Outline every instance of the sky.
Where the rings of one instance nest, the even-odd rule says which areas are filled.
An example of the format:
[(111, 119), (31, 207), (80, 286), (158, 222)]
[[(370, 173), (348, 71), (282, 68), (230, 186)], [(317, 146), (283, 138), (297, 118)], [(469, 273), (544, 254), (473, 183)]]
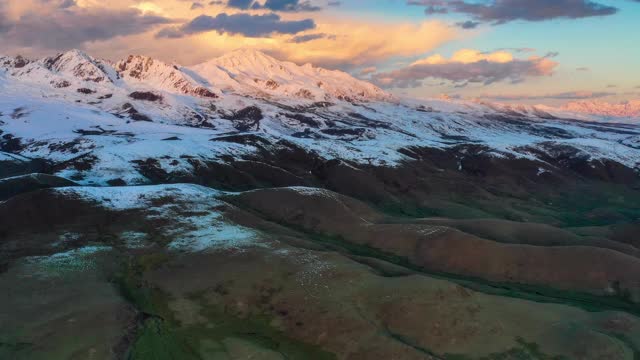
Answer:
[(559, 105), (575, 100), (624, 101), (640, 98), (640, 54), (638, 22), (640, 18), (640, 0), (281, 0), (0, 0), (0, 54), (33, 57), (48, 56), (71, 49), (80, 49), (94, 56), (115, 61), (130, 54), (141, 54), (188, 66), (196, 64), (239, 48), (252, 48), (261, 50), (279, 59), (346, 71), (396, 94), (420, 98), (447, 96), (457, 98), (479, 98), (491, 101)]

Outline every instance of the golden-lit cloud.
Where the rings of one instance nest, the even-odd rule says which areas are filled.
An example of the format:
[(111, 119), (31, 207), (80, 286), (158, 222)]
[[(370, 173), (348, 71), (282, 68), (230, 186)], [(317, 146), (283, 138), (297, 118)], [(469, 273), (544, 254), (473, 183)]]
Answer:
[(373, 78), (379, 85), (387, 87), (420, 87), (425, 79), (437, 79), (449, 81), (459, 87), (474, 83), (478, 83), (486, 85), (504, 81), (514, 83), (522, 82), (525, 78), (547, 76), (552, 75), (558, 64), (550, 58), (557, 54), (549, 54), (545, 56), (531, 56), (525, 59), (519, 59), (509, 52), (504, 50), (492, 52), (482, 52), (470, 49), (463, 49), (456, 52), (449, 58), (436, 54), (414, 62), (408, 66), (388, 72), (375, 74)]
[[(108, 4), (101, 0), (54, 0), (43, 2), (39, 0), (23, 0), (6, 3), (0, 8), (15, 24), (21, 26), (24, 34), (30, 25), (46, 32), (46, 24), (55, 21), (50, 28), (56, 30), (57, 36), (50, 36), (54, 42), (35, 41), (31, 38), (21, 40), (16, 34), (14, 41), (0, 45), (0, 52), (11, 53), (19, 50), (33, 56), (49, 55), (53, 48), (62, 51), (73, 47), (83, 49), (97, 56), (115, 60), (131, 53), (139, 53), (188, 65), (200, 62), (238, 48), (250, 47), (265, 51), (279, 58), (301, 63), (310, 62), (320, 66), (347, 68), (369, 66), (391, 58), (399, 58), (423, 54), (459, 36), (458, 30), (443, 22), (426, 20), (419, 22), (354, 19), (350, 17), (321, 11), (307, 12), (279, 12), (280, 21), (292, 23), (308, 20), (312, 21), (316, 27), (294, 33), (259, 33), (260, 37), (251, 37), (224, 32), (208, 31), (183, 36), (179, 39), (157, 38), (157, 34), (164, 29), (178, 28), (201, 15), (215, 17), (219, 14), (231, 15), (241, 13), (256, 15), (270, 14), (270, 10), (243, 10), (203, 2), (205, 8), (191, 9), (191, 1), (175, 0), (111, 0)], [(74, 22), (86, 25), (92, 22), (98, 22), (97, 26), (105, 25), (107, 28), (96, 33), (111, 36), (78, 36), (76, 29), (66, 29), (75, 34), (64, 35), (65, 28), (60, 21), (75, 18)], [(99, 13), (109, 14), (114, 23), (120, 14), (127, 14), (122, 18), (131, 23), (140, 22), (141, 26), (129, 26), (129, 31), (108, 31), (108, 25), (99, 23)], [(41, 18), (42, 22), (19, 23), (26, 15), (32, 19)], [(62, 3), (73, 5), (61, 10)], [(88, 20), (82, 20), (83, 14)]]
[[(415, 56), (429, 51), (446, 42), (456, 38), (458, 32), (442, 22), (434, 21), (425, 21), (421, 23), (379, 23), (326, 21), (318, 20), (317, 32), (333, 34), (335, 38), (324, 38), (302, 44), (284, 43), (273, 49), (294, 61), (301, 62), (317, 62), (322, 64), (333, 65), (349, 64), (356, 65), (365, 65), (395, 57)], [(385, 34), (385, 36), (371, 36), (376, 33)]]
[(462, 49), (455, 52), (449, 60), (439, 54), (433, 55), (421, 60), (416, 61), (411, 65), (430, 64), (428, 65), (442, 64), (450, 62), (456, 62), (466, 64), (482, 61), (485, 61), (499, 63), (507, 63), (514, 60), (514, 56), (509, 52), (502, 50), (489, 53), (484, 53), (477, 50), (469, 49)]

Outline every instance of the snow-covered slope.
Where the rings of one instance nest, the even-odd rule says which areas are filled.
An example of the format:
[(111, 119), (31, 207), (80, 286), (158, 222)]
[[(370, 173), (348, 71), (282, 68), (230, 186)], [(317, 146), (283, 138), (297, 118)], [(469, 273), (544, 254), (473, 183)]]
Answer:
[[(396, 166), (409, 159), (407, 148), (447, 149), (472, 146), (491, 156), (523, 158), (544, 162), (551, 156), (567, 156), (599, 162), (614, 161), (630, 168), (640, 168), (640, 127), (635, 125), (611, 124), (573, 120), (568, 112), (559, 113), (535, 107), (508, 106), (455, 100), (396, 100), (372, 85), (352, 78), (344, 73), (281, 62), (257, 52), (237, 52), (191, 68), (170, 65), (144, 57), (132, 57), (113, 65), (76, 51), (50, 58), (33, 61), (6, 57), (1, 59), (0, 82), (0, 151), (30, 158), (43, 158), (55, 163), (55, 173), (83, 184), (103, 184), (115, 178), (136, 185), (150, 180), (138, 170), (150, 161), (164, 173), (178, 178), (197, 170), (197, 161), (225, 161), (276, 150), (281, 146), (295, 146), (323, 159), (339, 159), (365, 165)], [(228, 140), (228, 136), (259, 136), (265, 144), (237, 139)], [(297, 96), (301, 88), (309, 90), (312, 99)], [(204, 95), (199, 88), (211, 91), (215, 96)]]
[(89, 83), (99, 86), (113, 85), (118, 80), (118, 75), (108, 62), (96, 59), (78, 50), (73, 50), (35, 61), (27, 60), (21, 57), (11, 58), (7, 57), (2, 61), (0, 61), (0, 66), (9, 74), (13, 77), (26, 82), (41, 84), (47, 84), (55, 88), (64, 88)]
[(122, 79), (128, 84), (134, 87), (142, 85), (146, 87), (150, 87), (154, 89), (201, 97), (215, 98), (219, 96), (213, 92), (184, 72), (180, 70), (177, 65), (170, 65), (160, 61), (144, 56), (135, 56), (131, 55), (126, 59), (118, 62), (115, 67)]
[(563, 109), (571, 112), (619, 118), (636, 118), (640, 123), (640, 100), (635, 100), (617, 103), (611, 103), (603, 101), (598, 101), (591, 100), (587, 101), (577, 101), (566, 104)]
[(299, 66), (290, 62), (279, 61), (259, 51), (253, 50), (238, 50), (207, 62), (191, 67), (192, 71), (200, 75), (210, 83), (221, 88), (232, 89), (240, 93), (252, 94), (263, 93), (275, 96), (283, 96), (320, 101), (344, 100), (349, 101), (389, 101), (394, 98), (372, 84), (354, 78), (348, 74), (340, 71), (332, 71), (315, 67), (310, 64)]

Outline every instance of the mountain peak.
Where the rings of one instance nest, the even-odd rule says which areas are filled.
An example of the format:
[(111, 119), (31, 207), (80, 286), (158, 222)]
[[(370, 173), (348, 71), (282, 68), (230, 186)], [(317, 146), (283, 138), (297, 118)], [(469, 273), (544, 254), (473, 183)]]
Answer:
[(69, 74), (84, 81), (97, 82), (95, 83), (108, 82), (113, 82), (114, 80), (108, 68), (107, 64), (90, 56), (84, 52), (78, 49), (73, 49), (63, 53), (60, 53), (53, 57), (49, 57), (42, 60), (42, 65), (47, 69), (53, 72), (65, 74)]
[(245, 72), (251, 72), (270, 71), (270, 69), (285, 70), (284, 62), (276, 59), (268, 55), (261, 51), (253, 49), (243, 48), (242, 49), (238, 49), (212, 60), (212, 62), (221, 67), (227, 69), (236, 69)]
[(278, 60), (269, 55), (262, 51), (256, 49), (250, 48), (240, 48), (234, 50), (219, 57), (217, 59), (230, 58), (235, 58), (258, 59), (263, 59), (273, 61), (278, 61)]
[(151, 87), (171, 92), (176, 92), (201, 97), (213, 98), (218, 96), (196, 80), (186, 73), (179, 67), (175, 65), (171, 65), (156, 59), (147, 56), (137, 55), (129, 55), (126, 59), (119, 61), (116, 65), (116, 70), (124, 80), (132, 84), (144, 84)]
[(235, 92), (246, 92), (313, 101), (387, 101), (393, 98), (374, 85), (354, 78), (350, 75), (341, 71), (331, 71), (308, 64), (300, 66), (292, 62), (281, 61), (259, 50), (243, 48), (231, 52), (191, 68), (194, 72), (199, 74), (211, 84), (216, 84), (217, 88), (229, 89)]
[(62, 54), (67, 57), (76, 57), (88, 60), (91, 59), (92, 59), (88, 54), (83, 51), (79, 49), (72, 49), (62, 53)]

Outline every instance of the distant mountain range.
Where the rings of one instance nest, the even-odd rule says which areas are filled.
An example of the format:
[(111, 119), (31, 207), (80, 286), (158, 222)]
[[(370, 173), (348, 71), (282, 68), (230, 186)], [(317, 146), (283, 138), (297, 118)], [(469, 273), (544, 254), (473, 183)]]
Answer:
[[(355, 78), (344, 72), (327, 70), (307, 64), (303, 66), (277, 60), (259, 51), (238, 50), (196, 66), (185, 67), (142, 56), (131, 56), (115, 63), (98, 59), (77, 50), (38, 60), (30, 60), (19, 57), (0, 57), (0, 130), (4, 132), (0, 150), (56, 162), (74, 162), (83, 156), (93, 158), (92, 166), (59, 168), (60, 174), (102, 185), (113, 177), (129, 183), (145, 183), (149, 178), (130, 166), (132, 162), (155, 158), (167, 174), (190, 172), (189, 157), (197, 156), (207, 160), (241, 156), (255, 150), (255, 145), (211, 142), (210, 138), (238, 134), (253, 134), (268, 138), (267, 142), (286, 141), (314, 152), (326, 159), (339, 159), (368, 164), (397, 165), (410, 157), (405, 149), (416, 146), (444, 149), (473, 145), (494, 156), (542, 159), (568, 145), (575, 152), (572, 156), (596, 160), (609, 159), (631, 168), (638, 166), (640, 155), (636, 130), (627, 129), (628, 125), (605, 125), (596, 122), (621, 122), (604, 117), (590, 116), (546, 107), (505, 105), (445, 99), (423, 101), (398, 98), (367, 82)], [(176, 138), (169, 152), (165, 138)]]
[(617, 103), (611, 103), (603, 101), (591, 100), (586, 101), (577, 101), (571, 102), (562, 107), (562, 109), (572, 112), (586, 114), (608, 117), (621, 118), (640, 118), (640, 100), (634, 100)]
[(114, 86), (145, 87), (177, 94), (183, 94), (204, 97), (214, 97), (223, 92), (228, 92), (245, 95), (290, 97), (318, 101), (344, 100), (349, 101), (380, 101), (393, 100), (391, 96), (372, 84), (354, 78), (346, 73), (339, 71), (332, 71), (315, 67), (310, 64), (299, 66), (293, 63), (279, 61), (259, 51), (251, 50), (239, 50), (193, 67), (184, 67), (164, 62), (144, 56), (131, 56), (115, 63), (94, 58), (78, 50), (74, 50), (55, 56), (33, 61), (22, 58), (0, 57), (0, 65), (6, 69), (11, 76), (26, 81), (43, 84), (49, 84), (56, 88), (62, 88), (85, 83), (92, 83), (104, 87)]

